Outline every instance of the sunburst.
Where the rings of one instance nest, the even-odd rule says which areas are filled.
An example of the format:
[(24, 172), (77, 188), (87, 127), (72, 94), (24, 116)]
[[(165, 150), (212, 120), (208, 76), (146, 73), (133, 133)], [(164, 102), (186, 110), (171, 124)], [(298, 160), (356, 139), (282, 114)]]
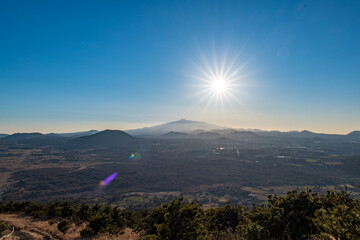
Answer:
[(201, 82), (198, 86), (201, 88), (198, 94), (201, 95), (200, 101), (207, 101), (207, 107), (214, 105), (218, 105), (220, 104), (223, 108), (226, 103), (230, 104), (234, 103), (241, 104), (238, 97), (241, 95), (241, 89), (244, 85), (244, 79), (246, 74), (242, 72), (245, 65), (237, 66), (236, 68), (236, 64), (238, 57), (236, 56), (230, 61), (226, 59), (227, 53), (222, 59), (219, 63), (215, 53), (211, 62), (206, 58), (204, 56), (202, 57), (203, 63), (202, 65), (194, 64), (199, 74), (194, 76), (193, 77)]

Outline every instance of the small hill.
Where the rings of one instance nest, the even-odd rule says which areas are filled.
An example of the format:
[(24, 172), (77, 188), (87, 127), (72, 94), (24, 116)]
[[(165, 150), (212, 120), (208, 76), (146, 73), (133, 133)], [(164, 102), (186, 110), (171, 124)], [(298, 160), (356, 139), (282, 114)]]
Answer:
[(60, 137), (56, 135), (46, 135), (39, 133), (15, 133), (17, 134), (10, 135), (6, 137), (1, 139), (2, 140), (7, 143), (14, 144), (12, 143), (23, 144), (38, 146), (42, 146), (55, 145), (63, 143), (68, 140), (66, 138)]
[(198, 134), (206, 132), (205, 130), (201, 129), (196, 129), (198, 130), (191, 131), (190, 134), (194, 135), (198, 135)]
[(67, 139), (56, 135), (46, 135), (39, 133), (17, 133), (8, 136), (1, 139), (3, 143), (12, 144), (24, 144), (36, 146), (45, 146), (56, 145), (64, 143), (68, 140)]
[(10, 135), (7, 134), (0, 134), (0, 138), (6, 137)]
[(120, 130), (105, 130), (89, 136), (85, 136), (76, 138), (70, 141), (71, 144), (75, 144), (79, 146), (90, 147), (88, 146), (95, 147), (99, 147), (110, 146), (127, 144), (131, 143), (134, 139), (132, 136)]
[(188, 138), (189, 136), (188, 134), (181, 132), (177, 132), (171, 131), (173, 132), (170, 132), (162, 136), (164, 138)]
[(257, 137), (258, 135), (250, 131), (234, 131), (230, 133), (225, 136), (235, 139), (245, 139)]
[(7, 141), (16, 141), (27, 140), (41, 137), (45, 137), (46, 136), (40, 133), (36, 132), (34, 133), (17, 133), (4, 137), (3, 139)]
[(347, 136), (360, 136), (360, 131), (353, 131), (349, 133), (348, 132)]
[(319, 134), (306, 130), (304, 130), (300, 132), (294, 132), (292, 135), (292, 136), (297, 137), (310, 138), (318, 136)]

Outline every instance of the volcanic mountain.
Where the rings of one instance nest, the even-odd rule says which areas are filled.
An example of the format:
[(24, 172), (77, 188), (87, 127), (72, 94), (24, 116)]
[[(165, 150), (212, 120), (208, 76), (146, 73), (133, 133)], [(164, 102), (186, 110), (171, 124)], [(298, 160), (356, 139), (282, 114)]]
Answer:
[(130, 130), (126, 130), (126, 132), (134, 136), (145, 135), (153, 135), (153, 136), (166, 134), (170, 132), (181, 132), (186, 133), (197, 130), (203, 130), (208, 131), (216, 129), (222, 129), (226, 128), (221, 126), (202, 122), (194, 121), (183, 119), (176, 121), (158, 125), (152, 127), (148, 127)]

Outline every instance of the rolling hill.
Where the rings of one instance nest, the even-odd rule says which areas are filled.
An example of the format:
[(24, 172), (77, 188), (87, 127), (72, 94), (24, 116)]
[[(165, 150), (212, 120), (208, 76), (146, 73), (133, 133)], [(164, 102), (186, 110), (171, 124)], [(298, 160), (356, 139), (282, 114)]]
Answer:
[(186, 138), (190, 137), (187, 133), (179, 132), (172, 132), (174, 131), (170, 132), (161, 136), (164, 138)]
[(41, 137), (45, 137), (45, 135), (37, 132), (33, 133), (17, 133), (4, 137), (3, 140), (8, 141), (16, 141), (27, 140)]
[(360, 131), (353, 131), (348, 134), (346, 135), (351, 136), (360, 136)]
[(87, 147), (102, 147), (120, 145), (128, 144), (133, 142), (134, 138), (130, 135), (120, 130), (105, 130), (89, 136), (78, 137), (68, 142), (70, 143), (70, 144), (78, 146)]

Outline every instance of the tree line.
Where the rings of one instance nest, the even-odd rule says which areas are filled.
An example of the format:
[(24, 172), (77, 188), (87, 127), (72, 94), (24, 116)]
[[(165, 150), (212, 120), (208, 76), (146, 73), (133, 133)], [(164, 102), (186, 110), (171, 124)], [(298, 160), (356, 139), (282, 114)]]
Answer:
[[(269, 195), (267, 203), (260, 205), (254, 205), (250, 209), (227, 202), (223, 207), (217, 207), (204, 210), (201, 204), (197, 202), (187, 202), (182, 198), (177, 199), (150, 210), (135, 211), (129, 210), (122, 210), (117, 207), (98, 204), (89, 205), (85, 203), (78, 205), (70, 201), (45, 203), (39, 202), (0, 202), (0, 213), (14, 213), (32, 216), (39, 219), (45, 219), (57, 224), (59, 230), (65, 234), (71, 223), (79, 224), (86, 223), (86, 228), (81, 231), (81, 236), (88, 237), (95, 237), (99, 234), (121, 234), (126, 227), (130, 228), (140, 233), (141, 239), (148, 240), (177, 240), (206, 239), (216, 240), (247, 239), (251, 240), (272, 239), (360, 239), (360, 204), (359, 200), (352, 198), (346, 189), (340, 192), (329, 191), (325, 194), (313, 193), (310, 188), (304, 191), (293, 190), (288, 192), (285, 196)], [(0, 221), (0, 232), (6, 231), (6, 225)]]

